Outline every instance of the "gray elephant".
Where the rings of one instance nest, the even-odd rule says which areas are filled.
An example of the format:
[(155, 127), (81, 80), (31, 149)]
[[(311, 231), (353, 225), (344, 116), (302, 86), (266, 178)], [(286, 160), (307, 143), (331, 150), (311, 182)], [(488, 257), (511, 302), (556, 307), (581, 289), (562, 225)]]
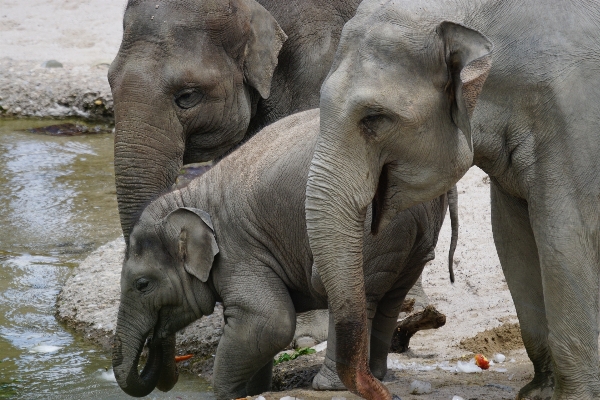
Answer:
[(124, 31), (121, 46), (108, 74), (114, 100), (115, 120), (115, 169), (118, 205), (124, 236), (127, 241), (132, 226), (148, 203), (171, 188), (182, 165), (217, 159), (243, 139), (269, 124), (291, 113), (318, 107), (320, 86), (330, 67), (344, 23), (352, 17), (360, 0), (258, 0), (145, 0), (129, 0), (124, 17)]
[(369, 374), (365, 345), (367, 336), (362, 267), (363, 226), (369, 206), (373, 201), (374, 229), (382, 229), (400, 211), (445, 192), (475, 163), (491, 177), (492, 223), (495, 243), (520, 322), (523, 340), (535, 371), (534, 379), (519, 391), (517, 399), (600, 399), (600, 377), (598, 345), (600, 238), (600, 5), (597, 1), (529, 0), (516, 1), (404, 0), (364, 0), (353, 19), (345, 25), (333, 66), (321, 92), (321, 129), (307, 183), (306, 209), (307, 229), (315, 266), (328, 293), (337, 335), (337, 366), (341, 379), (352, 390), (370, 399), (390, 398), (383, 386)]
[[(319, 110), (311, 110), (287, 117), (268, 127), (185, 187), (163, 195), (149, 205), (133, 228), (122, 271), (120, 304), (113, 353), (113, 367), (117, 381), (123, 390), (133, 396), (145, 396), (154, 389), (169, 390), (178, 380), (174, 360), (174, 333), (203, 315), (210, 314), (216, 301), (223, 302), (226, 325), (216, 353), (214, 368), (214, 388), (219, 399), (239, 398), (269, 390), (274, 355), (289, 344), (294, 333), (297, 312), (327, 308), (328, 300), (313, 265), (306, 229), (304, 208), (306, 181), (319, 127)], [(370, 324), (370, 366), (375, 375), (382, 379), (387, 370), (387, 355), (400, 308), (406, 294), (419, 276), (426, 262), (434, 258), (434, 249), (447, 207), (446, 194), (395, 216), (387, 227), (373, 235), (370, 222), (366, 222), (360, 234), (365, 244), (365, 269), (357, 284), (364, 284)], [(145, 340), (151, 335), (149, 356), (143, 371), (138, 374), (138, 362)], [(333, 372), (325, 366), (317, 378), (320, 385), (331, 383)], [(335, 353), (335, 333), (329, 330), (328, 357)], [(332, 225), (328, 235), (344, 227)]]

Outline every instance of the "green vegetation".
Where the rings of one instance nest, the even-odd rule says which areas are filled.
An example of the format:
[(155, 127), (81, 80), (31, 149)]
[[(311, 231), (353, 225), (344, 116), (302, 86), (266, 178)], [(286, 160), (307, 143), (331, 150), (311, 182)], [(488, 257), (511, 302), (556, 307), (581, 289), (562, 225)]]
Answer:
[(313, 348), (307, 348), (309, 347), (305, 348), (301, 348), (296, 350), (292, 353), (283, 353), (276, 359), (274, 359), (274, 365), (280, 364), (280, 363), (293, 360), (300, 356), (305, 355), (312, 354), (316, 352)]

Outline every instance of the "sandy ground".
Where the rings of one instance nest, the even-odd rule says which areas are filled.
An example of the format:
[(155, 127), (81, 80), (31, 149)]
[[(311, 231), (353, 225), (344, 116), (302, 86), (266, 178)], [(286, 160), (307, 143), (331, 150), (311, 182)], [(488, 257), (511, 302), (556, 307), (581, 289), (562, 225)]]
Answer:
[[(451, 399), (455, 394), (465, 399), (510, 399), (532, 374), (532, 367), (515, 337), (515, 311), (500, 268), (490, 232), (489, 181), (479, 169), (473, 168), (459, 184), (461, 229), (455, 261), (456, 284), (450, 285), (446, 262), (449, 239), (449, 222), (444, 225), (437, 251), (437, 259), (425, 268), (422, 285), (434, 304), (447, 316), (447, 323), (442, 329), (418, 333), (412, 340), (410, 353), (390, 356), (389, 363), (392, 370), (385, 381), (391, 390), (403, 398)], [(107, 69), (118, 49), (122, 32), (122, 14), (126, 0), (0, 0), (0, 116), (79, 116), (89, 118), (110, 118), (112, 114), (112, 99), (106, 76)], [(77, 298), (74, 303), (68, 303), (69, 294), (86, 290), (86, 279), (82, 279), (83, 267), (70, 280), (62, 295), (62, 318), (69, 320), (90, 338), (107, 345), (114, 325), (118, 300), (119, 263), (112, 261), (121, 251), (118, 242), (110, 244), (93, 254), (86, 271), (98, 277), (91, 284), (106, 283), (110, 288), (92, 291), (104, 297), (90, 299)], [(470, 351), (504, 352), (508, 357), (506, 362), (481, 373), (467, 374), (452, 371), (458, 360), (471, 358)], [(349, 393), (320, 393), (295, 389), (284, 394), (306, 399), (340, 397), (353, 398)], [(320, 353), (277, 368), (296, 371), (311, 365), (318, 365), (322, 358)], [(410, 395), (410, 383), (416, 379), (432, 383), (431, 394)], [(210, 349), (196, 349), (194, 336), (190, 333), (185, 350), (210, 355)], [(200, 322), (216, 333), (220, 328), (220, 320), (214, 317)], [(45, 62), (54, 59), (63, 65), (58, 68), (46, 68)], [(285, 395), (281, 393), (265, 394), (266, 399), (279, 399)], [(474, 337), (480, 335), (460, 346), (461, 340)], [(84, 314), (89, 316), (89, 320), (77, 319)]]

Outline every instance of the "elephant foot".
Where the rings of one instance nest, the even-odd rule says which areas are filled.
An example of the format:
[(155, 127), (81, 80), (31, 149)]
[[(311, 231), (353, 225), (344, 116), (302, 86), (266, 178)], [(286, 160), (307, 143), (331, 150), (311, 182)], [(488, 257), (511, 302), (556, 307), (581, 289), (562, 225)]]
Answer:
[(517, 395), (516, 400), (550, 400), (553, 398), (554, 390), (554, 380), (552, 374), (545, 374), (539, 373), (534, 376), (533, 380), (522, 388)]
[(312, 347), (326, 340), (328, 336), (328, 328), (329, 318), (328, 309), (322, 310), (314, 310), (297, 314), (296, 325), (293, 342), (293, 347), (297, 349), (307, 347)]
[(335, 364), (326, 357), (325, 360), (318, 374), (314, 378), (312, 384), (313, 389), (318, 390), (346, 390), (345, 385), (341, 381), (336, 371)]
[[(535, 399), (568, 400), (592, 400), (600, 398), (600, 389), (597, 385), (590, 387), (592, 385), (576, 385), (576, 387), (563, 387), (557, 388), (553, 391), (553, 395), (550, 391), (541, 391), (539, 395), (536, 394), (537, 397), (520, 397), (523, 399)], [(547, 397), (549, 392), (552, 397)]]
[(302, 336), (297, 338), (296, 337), (294, 344), (294, 348), (298, 349), (303, 348), (312, 347), (318, 344), (316, 340), (313, 337), (309, 336)]

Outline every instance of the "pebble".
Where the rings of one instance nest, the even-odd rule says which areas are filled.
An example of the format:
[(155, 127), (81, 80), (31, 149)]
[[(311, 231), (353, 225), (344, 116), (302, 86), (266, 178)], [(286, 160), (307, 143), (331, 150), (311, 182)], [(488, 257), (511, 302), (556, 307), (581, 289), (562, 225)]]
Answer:
[(43, 63), (42, 66), (46, 68), (62, 68), (63, 66), (64, 65), (56, 60), (52, 59), (53, 60), (49, 60)]
[(502, 353), (498, 353), (493, 355), (493, 360), (498, 363), (503, 363), (506, 359), (505, 355), (501, 354)]

